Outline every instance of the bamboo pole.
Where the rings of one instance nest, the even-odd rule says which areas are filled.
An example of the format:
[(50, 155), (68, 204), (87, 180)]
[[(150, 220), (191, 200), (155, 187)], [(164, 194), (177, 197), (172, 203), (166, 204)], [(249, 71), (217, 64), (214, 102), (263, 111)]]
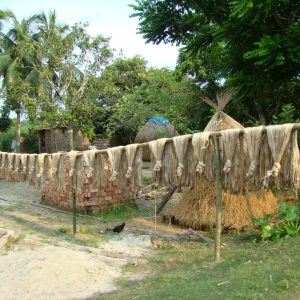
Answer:
[(222, 203), (222, 177), (221, 168), (220, 147), (220, 140), (219, 142), (220, 137), (218, 136), (214, 136), (215, 147), (216, 157), (215, 165), (216, 167), (216, 220), (215, 241), (215, 250), (214, 259), (216, 262), (220, 261), (221, 236), (221, 225)]
[(72, 183), (72, 212), (73, 228), (73, 234), (76, 235), (77, 229), (77, 221), (76, 217), (77, 205), (76, 193), (74, 185), (74, 176), (73, 174), (71, 179)]

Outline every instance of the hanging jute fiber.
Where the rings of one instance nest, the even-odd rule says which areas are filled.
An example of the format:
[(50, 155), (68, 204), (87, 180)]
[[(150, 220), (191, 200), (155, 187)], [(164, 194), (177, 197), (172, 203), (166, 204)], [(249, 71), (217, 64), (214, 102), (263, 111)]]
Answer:
[[(182, 198), (177, 204), (177, 205), (164, 212), (165, 216), (171, 217), (180, 225), (187, 227), (191, 227), (194, 229), (201, 229), (216, 225), (215, 224), (216, 214), (216, 196), (215, 185), (202, 177), (198, 177), (195, 181), (194, 190), (184, 189), (182, 194)], [(278, 205), (277, 200), (271, 191), (262, 190), (258, 192), (246, 192), (242, 194), (233, 194), (222, 191), (222, 226), (227, 229), (240, 229), (246, 226), (251, 226), (253, 218), (262, 218), (265, 214), (274, 212)]]
[[(173, 137), (173, 144), (177, 159), (177, 163), (176, 176), (175, 184), (179, 187), (183, 186), (187, 187), (191, 187), (193, 184), (193, 179), (195, 172), (195, 163), (193, 146), (191, 140), (191, 135), (181, 135), (183, 136)], [(176, 163), (171, 161), (168, 163)]]
[[(215, 148), (213, 139), (209, 137), (213, 131), (221, 131), (221, 152), (223, 185), (223, 196), (222, 203), (223, 207), (222, 216), (222, 226), (229, 228), (240, 228), (251, 225), (252, 218), (261, 217), (266, 213), (274, 212), (277, 206), (277, 202), (272, 192), (261, 188), (261, 179), (259, 188), (256, 186), (248, 185), (245, 179), (250, 167), (249, 156), (244, 136), (241, 131), (244, 127), (225, 113), (221, 111), (230, 100), (231, 93), (225, 93), (217, 94), (217, 103), (207, 98), (202, 99), (216, 109), (216, 113), (207, 125), (204, 132), (193, 136), (192, 143), (194, 146), (194, 154), (196, 162), (196, 168), (195, 173), (199, 174), (195, 179), (194, 189), (185, 189), (183, 193), (182, 200), (175, 206), (163, 214), (174, 218), (179, 224), (189, 227), (198, 228), (210, 226), (215, 224), (216, 196), (214, 180), (215, 180)], [(264, 164), (264, 169), (270, 165), (261, 161), (260, 153), (266, 160), (266, 155), (270, 155), (269, 146), (268, 147), (261, 147), (260, 150), (255, 149), (250, 151), (259, 151), (259, 160), (257, 165)], [(258, 177), (263, 172), (258, 168), (256, 173)]]
[(109, 179), (111, 181), (118, 181), (123, 188), (126, 184), (127, 163), (126, 157), (125, 148), (124, 146), (118, 146), (120, 147), (108, 148), (107, 150), (108, 156), (111, 163), (112, 170), (111, 171), (111, 175)]
[(127, 180), (127, 184), (131, 189), (131, 191), (137, 191), (142, 185), (142, 148), (138, 149), (138, 144), (130, 144), (125, 147), (126, 156), (127, 160), (127, 169), (126, 174), (125, 176)]

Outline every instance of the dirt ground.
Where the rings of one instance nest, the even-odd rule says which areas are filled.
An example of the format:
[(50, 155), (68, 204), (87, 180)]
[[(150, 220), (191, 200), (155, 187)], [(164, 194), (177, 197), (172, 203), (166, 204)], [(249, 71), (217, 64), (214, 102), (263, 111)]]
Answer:
[[(142, 219), (138, 219), (127, 222), (124, 231), (118, 235), (105, 230), (117, 223), (106, 223), (99, 220), (85, 217), (78, 217), (78, 233), (75, 238), (72, 233), (72, 218), (70, 214), (65, 214), (39, 207), (28, 205), (28, 202), (39, 203), (40, 196), (38, 192), (29, 188), (26, 183), (10, 183), (0, 182), (0, 221), (0, 228), (14, 231), (15, 240), (0, 251), (0, 294), (2, 300), (35, 299), (92, 299), (96, 296), (116, 289), (116, 279), (127, 278), (135, 280), (144, 276), (145, 274), (134, 275), (123, 270), (126, 265), (137, 266), (145, 261), (148, 255), (152, 255), (155, 251), (151, 249), (150, 236), (133, 234), (129, 230), (130, 228), (153, 227), (153, 222)], [(175, 230), (164, 225), (160, 225), (161, 230), (168, 231)]]

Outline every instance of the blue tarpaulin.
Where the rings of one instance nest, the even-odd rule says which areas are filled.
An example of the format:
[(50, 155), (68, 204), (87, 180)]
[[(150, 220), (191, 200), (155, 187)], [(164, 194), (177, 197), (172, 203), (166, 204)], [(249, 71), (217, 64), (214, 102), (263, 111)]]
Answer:
[(168, 120), (163, 117), (159, 116), (154, 116), (154, 117), (148, 120), (150, 122), (154, 124), (162, 125), (166, 125), (170, 123)]

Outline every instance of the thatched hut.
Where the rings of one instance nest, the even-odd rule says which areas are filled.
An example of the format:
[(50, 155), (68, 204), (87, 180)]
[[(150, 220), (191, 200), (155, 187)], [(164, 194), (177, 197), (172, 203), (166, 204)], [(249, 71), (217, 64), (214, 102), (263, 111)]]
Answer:
[[(216, 195), (214, 182), (207, 179), (207, 177), (201, 175), (194, 181), (194, 189), (185, 189), (182, 194), (182, 198), (176, 205), (165, 212), (165, 216), (184, 226), (191, 227), (198, 229), (203, 227), (214, 226), (215, 222), (215, 201)], [(277, 206), (277, 200), (271, 191), (265, 190), (256, 190), (246, 187), (236, 192), (223, 191), (222, 207), (223, 211), (222, 216), (222, 225), (226, 228), (232, 228), (239, 229), (245, 226), (250, 226), (253, 218), (261, 217), (267, 213), (274, 212)], [(241, 129), (244, 127), (222, 111), (230, 99), (231, 95), (229, 92), (225, 92), (217, 95), (217, 104), (204, 96), (202, 100), (212, 106), (216, 112), (203, 131), (221, 131), (225, 129)], [(242, 160), (243, 155), (247, 155), (247, 149), (241, 148), (234, 151), (240, 151), (240, 155), (239, 159)], [(212, 147), (209, 152), (210, 160), (214, 162), (214, 150)], [(241, 164), (238, 162), (238, 168), (241, 168)], [(226, 175), (224, 175), (224, 180), (226, 180)]]
[[(178, 136), (179, 134), (173, 125), (166, 119), (165, 118), (156, 116), (156, 117), (149, 119), (147, 123), (140, 129), (135, 138), (134, 142), (137, 143), (143, 143), (147, 142), (161, 138)], [(146, 161), (150, 161), (150, 150), (146, 149), (143, 149), (143, 160)]]

